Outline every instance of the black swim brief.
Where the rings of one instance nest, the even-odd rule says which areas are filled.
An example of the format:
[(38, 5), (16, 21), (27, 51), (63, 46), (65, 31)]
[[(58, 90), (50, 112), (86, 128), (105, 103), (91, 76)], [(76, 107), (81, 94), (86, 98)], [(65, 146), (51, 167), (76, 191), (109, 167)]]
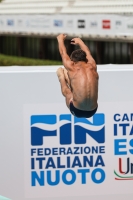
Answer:
[(70, 110), (73, 115), (79, 118), (90, 118), (91, 117), (96, 113), (97, 109), (97, 108), (91, 111), (88, 111), (80, 110), (74, 107), (73, 102), (70, 102)]

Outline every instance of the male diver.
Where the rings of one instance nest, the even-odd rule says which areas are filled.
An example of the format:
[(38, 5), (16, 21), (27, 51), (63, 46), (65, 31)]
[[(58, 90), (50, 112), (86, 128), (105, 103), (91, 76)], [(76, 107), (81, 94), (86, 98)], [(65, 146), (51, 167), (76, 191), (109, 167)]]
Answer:
[(74, 38), (71, 40), (71, 44), (75, 45), (79, 45), (80, 49), (73, 51), (70, 57), (68, 56), (65, 45), (64, 44), (64, 40), (66, 39), (66, 35), (65, 34), (61, 34), (57, 36), (57, 39), (59, 47), (59, 51), (62, 58), (63, 64), (65, 68), (61, 68), (61, 67), (57, 70), (57, 74), (59, 81), (61, 85), (61, 90), (66, 99), (66, 104), (72, 114), (77, 117), (82, 118), (90, 118), (96, 113), (98, 105), (97, 101), (98, 99), (98, 82), (99, 76), (98, 76), (96, 63), (91, 54), (89, 49), (85, 44), (80, 38)]

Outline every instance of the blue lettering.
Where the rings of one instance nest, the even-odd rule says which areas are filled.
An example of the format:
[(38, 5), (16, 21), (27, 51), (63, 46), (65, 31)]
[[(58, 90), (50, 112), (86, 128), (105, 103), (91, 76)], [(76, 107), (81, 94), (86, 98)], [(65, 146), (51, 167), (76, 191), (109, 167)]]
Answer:
[(36, 183), (37, 181), (40, 186), (44, 186), (44, 171), (40, 171), (40, 176), (38, 175), (36, 171), (32, 171), (31, 174), (31, 184), (32, 186), (36, 186)]
[(130, 132), (130, 135), (133, 135), (133, 125)]
[(117, 124), (114, 124), (114, 136), (117, 136)]
[[(98, 184), (102, 183), (105, 179), (105, 173), (102, 169), (98, 168), (96, 170), (95, 168), (92, 172), (91, 177), (93, 182), (97, 184)], [(101, 177), (98, 179), (96, 178), (96, 174), (99, 173), (100, 173)]]
[(122, 120), (123, 121), (129, 121), (128, 115), (126, 114), (124, 114)]
[(41, 129), (39, 129), (36, 127), (31, 127), (31, 145), (34, 146), (39, 146), (43, 145), (43, 137), (46, 137), (57, 136), (57, 130), (50, 131), (46, 131)]
[(50, 155), (51, 153), (51, 149), (49, 148), (45, 148), (44, 151), (44, 155)]
[(60, 116), (59, 120), (62, 121), (62, 120), (66, 120), (69, 122), (65, 124), (63, 124), (60, 128), (60, 144), (62, 145), (66, 145), (71, 144), (71, 115), (69, 114), (65, 114), (67, 115), (60, 115)]
[[(130, 142), (130, 146), (133, 147), (133, 139), (131, 139)], [(129, 151), (132, 155), (133, 153), (133, 149), (130, 149)]]
[[(100, 130), (94, 133), (95, 132), (86, 129), (81, 126), (77, 125), (75, 125), (74, 128), (74, 138), (75, 144), (86, 144), (86, 136), (88, 135), (92, 138), (98, 143), (104, 143), (105, 141), (105, 126)], [(77, 120), (76, 118), (75, 120)]]
[(120, 127), (122, 127), (122, 134), (125, 135), (126, 135), (126, 127), (130, 125), (128, 124), (119, 124)]
[(36, 153), (36, 149), (31, 149), (31, 156), (34, 156), (32, 155)]
[(68, 155), (67, 160), (67, 168), (70, 168), (70, 157)]
[(47, 183), (52, 186), (58, 185), (60, 181), (60, 171), (59, 170), (55, 170), (55, 181), (52, 181), (51, 178), (51, 171), (47, 171)]
[[(133, 113), (131, 113), (128, 117), (128, 114), (126, 113), (124, 113), (122, 118), (120, 114), (115, 114), (114, 117), (114, 121), (118, 122), (121, 121), (133, 121)], [(130, 117), (129, 118), (129, 116), (130, 116)]]
[(59, 150), (59, 154), (60, 156), (63, 152), (64, 155), (66, 155), (65, 150), (65, 148), (60, 148)]
[(69, 154), (73, 154), (72, 149), (69, 147), (66, 154), (68, 155)]
[(61, 157), (57, 157), (57, 168), (65, 168), (65, 165), (61, 165)]
[[(79, 154), (78, 149), (79, 151), (79, 147), (74, 147), (74, 150), (75, 148), (74, 154)], [(82, 147), (81, 146), (81, 148), (82, 148)]]
[(97, 146), (95, 147), (92, 146), (92, 154), (95, 154), (93, 153), (97, 154), (98, 152), (98, 147)]
[(81, 150), (79, 154), (83, 154), (83, 147), (81, 147)]
[(38, 149), (37, 150), (37, 155), (39, 156), (43, 156), (43, 150), (44, 149), (40, 148)]
[(55, 164), (52, 157), (49, 157), (45, 168), (47, 169), (51, 167), (54, 168), (56, 168)]
[[(38, 174), (36, 171), (32, 171), (31, 174), (31, 185), (34, 186), (38, 185), (43, 186), (45, 185), (45, 179), (47, 180), (47, 184), (53, 186), (55, 186), (59, 184), (60, 183), (61, 175), (61, 171), (59, 170), (55, 170), (55, 172), (53, 172), (49, 170), (50, 171), (40, 171)], [(75, 183), (76, 179), (76, 172), (72, 170), (64, 170), (66, 171), (62, 172), (62, 182), (67, 185), (71, 185)], [(92, 181), (97, 184), (98, 184), (102, 183), (105, 179), (105, 173), (103, 169), (97, 168), (93, 170), (91, 174)], [(87, 173), (90, 173), (90, 169), (78, 169), (77, 172), (79, 174), (81, 174), (81, 184), (86, 184), (87, 180)], [(54, 176), (52, 176), (53, 174), (51, 173), (55, 173)], [(46, 179), (45, 177), (46, 175)], [(56, 178), (53, 178), (54, 177)]]
[(95, 167), (100, 166), (98, 165), (105, 166), (104, 162), (101, 155), (98, 155), (95, 165)]
[(115, 154), (116, 155), (127, 155), (127, 151), (119, 151), (121, 150), (119, 149), (124, 149), (125, 150), (126, 146), (127, 145), (120, 145), (120, 143), (125, 143), (128, 141), (125, 139), (115, 139), (114, 142), (114, 146), (115, 150), (114, 148)]
[(79, 168), (78, 173), (81, 173), (81, 182), (82, 184), (86, 184), (86, 173), (89, 173), (91, 171), (88, 169), (80, 169)]
[(115, 114), (114, 117), (114, 121), (119, 122), (120, 120), (119, 116), (120, 118), (120, 114)]
[(37, 161), (39, 161), (39, 169), (42, 169), (43, 167), (43, 161), (46, 159), (44, 158), (36, 158)]
[(105, 152), (105, 146), (100, 146), (99, 149), (99, 153), (104, 154)]
[(75, 156), (72, 166), (73, 169), (75, 166), (82, 167), (80, 160), (78, 156)]
[[(72, 185), (76, 180), (76, 175), (74, 171), (72, 170), (65, 170), (62, 175), (62, 179), (65, 184), (68, 185)], [(66, 178), (69, 173), (71, 176), (71, 180), (68, 181)]]
[(87, 154), (89, 154), (91, 151), (90, 147), (85, 147), (84, 149), (84, 153)]
[(91, 167), (93, 167), (93, 156), (90, 156), (90, 161), (87, 156), (83, 156), (83, 166), (86, 167), (87, 165), (87, 164)]
[(58, 148), (52, 148), (52, 155), (58, 155)]
[(35, 165), (34, 158), (31, 158), (31, 169), (35, 169)]

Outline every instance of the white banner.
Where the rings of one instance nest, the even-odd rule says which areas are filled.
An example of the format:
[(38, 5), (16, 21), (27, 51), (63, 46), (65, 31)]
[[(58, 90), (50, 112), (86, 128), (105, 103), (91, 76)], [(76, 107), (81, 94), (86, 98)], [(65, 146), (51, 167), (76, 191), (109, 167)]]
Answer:
[(133, 102), (128, 102), (128, 108), (126, 103), (122, 102), (113, 103), (105, 102), (103, 103), (99, 103), (99, 107), (97, 112), (91, 119), (81, 119), (72, 116), (67, 108), (64, 104), (60, 104), (24, 105), (24, 116), (25, 154), (25, 193), (27, 198), (62, 197), (70, 197), (75, 196), (106, 195), (114, 194), (133, 194), (132, 186), (133, 178), (133, 113), (131, 113), (131, 107), (133, 106)]
[(105, 35), (114, 36), (132, 36), (133, 34), (133, 16), (115, 15), (93, 15), (89, 14), (75, 15), (68, 15), (64, 14), (66, 15), (0, 15), (0, 32), (23, 33), (29, 33), (27, 34), (34, 33), (39, 34), (39, 33), (51, 35), (52, 34), (64, 33), (71, 34), (75, 35), (75, 34), (79, 35), (80, 34), (87, 35), (91, 34), (92, 35), (107, 36)]

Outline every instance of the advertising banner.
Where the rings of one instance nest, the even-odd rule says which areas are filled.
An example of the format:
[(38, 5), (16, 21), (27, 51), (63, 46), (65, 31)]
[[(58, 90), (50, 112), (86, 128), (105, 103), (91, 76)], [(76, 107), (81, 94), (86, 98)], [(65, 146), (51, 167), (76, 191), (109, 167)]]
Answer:
[(64, 15), (58, 14), (60, 15), (0, 15), (0, 32), (21, 33), (23, 34), (26, 33), (28, 34), (33, 33), (39, 34), (39, 33), (52, 35), (50, 34), (57, 34), (62, 33), (73, 34), (73, 35), (77, 34), (90, 35), (88, 34), (103, 36), (109, 35), (110, 36), (132, 36), (133, 32), (133, 16), (116, 15), (98, 14), (88, 14), (72, 15), (62, 14)]
[[(121, 193), (132, 194), (133, 168), (133, 114), (130, 109), (133, 105), (133, 102), (128, 102), (128, 108), (124, 102), (118, 103), (107, 103), (105, 102), (100, 104), (97, 112), (91, 119), (77, 118), (71, 115), (67, 109), (63, 104), (26, 105), (24, 107), (24, 124), (25, 146), (25, 187), (26, 197), (28, 198), (61, 197), (78, 196), (101, 195), (110, 195), (110, 189), (112, 194), (117, 194)], [(128, 183), (130, 187), (126, 187)]]

